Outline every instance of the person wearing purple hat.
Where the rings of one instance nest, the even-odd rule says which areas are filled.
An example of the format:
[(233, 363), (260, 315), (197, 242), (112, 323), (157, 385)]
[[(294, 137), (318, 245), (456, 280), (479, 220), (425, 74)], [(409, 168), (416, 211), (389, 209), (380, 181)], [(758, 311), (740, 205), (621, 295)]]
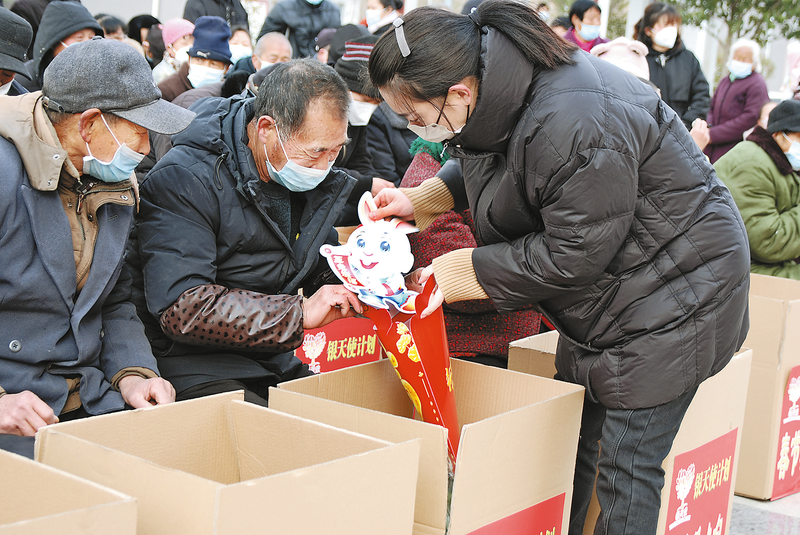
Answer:
[(25, 88), (13, 79), (17, 73), (29, 79), (30, 75), (24, 64), (27, 49), (32, 39), (33, 32), (29, 23), (21, 17), (4, 8), (0, 8), (0, 95), (18, 95), (28, 92)]
[(197, 19), (193, 33), (194, 40), (192, 46), (188, 51), (189, 61), (182, 66), (178, 72), (168, 77), (158, 85), (164, 99), (170, 102), (185, 91), (221, 81), (231, 64), (231, 53), (228, 40), (231, 36), (230, 28), (223, 18), (212, 16), (204, 16)]
[(33, 457), (33, 436), (39, 427), (61, 421), (174, 401), (173, 385), (162, 378), (131, 300), (130, 279), (122, 258), (138, 201), (138, 189), (133, 170), (149, 150), (148, 130), (174, 135), (189, 125), (195, 114), (164, 101), (152, 80), (146, 60), (128, 45), (115, 41), (97, 38), (68, 47), (51, 62), (44, 74), (43, 91), (12, 97), (0, 96), (0, 211), (0, 255), (3, 259), (0, 314), (0, 447)]

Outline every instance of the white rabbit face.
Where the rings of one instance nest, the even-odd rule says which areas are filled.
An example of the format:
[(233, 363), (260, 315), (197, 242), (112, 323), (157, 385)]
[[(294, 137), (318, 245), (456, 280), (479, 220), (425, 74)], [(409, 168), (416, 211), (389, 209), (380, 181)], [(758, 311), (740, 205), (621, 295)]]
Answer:
[(385, 280), (394, 274), (409, 271), (413, 264), (413, 257), (408, 239), (405, 233), (399, 230), (392, 224), (384, 221), (378, 221), (367, 225), (360, 227), (353, 232), (348, 240), (348, 248), (352, 255), (351, 264), (364, 276), (373, 280)]

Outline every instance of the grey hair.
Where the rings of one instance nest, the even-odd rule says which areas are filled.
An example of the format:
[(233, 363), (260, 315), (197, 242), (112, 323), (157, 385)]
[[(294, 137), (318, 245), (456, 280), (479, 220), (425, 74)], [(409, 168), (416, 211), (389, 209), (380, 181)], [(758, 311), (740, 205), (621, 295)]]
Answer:
[(743, 47), (747, 47), (751, 49), (753, 57), (754, 71), (760, 73), (762, 68), (760, 57), (760, 46), (755, 41), (748, 39), (738, 39), (731, 47), (729, 61), (733, 59), (733, 56), (736, 50)]
[(266, 115), (272, 117), (277, 123), (281, 138), (285, 141), (294, 136), (302, 130), (308, 108), (311, 103), (318, 100), (324, 101), (326, 110), (337, 115), (342, 119), (347, 120), (350, 98), (349, 90), (343, 79), (329, 66), (314, 59), (303, 58), (276, 65), (259, 86), (255, 106), (255, 119)]
[[(45, 106), (44, 110), (52, 125), (57, 125), (76, 115), (80, 115), (80, 113), (60, 112), (50, 109)], [(118, 123), (120, 118), (108, 112), (102, 112), (106, 119), (106, 120), (110, 125)]]

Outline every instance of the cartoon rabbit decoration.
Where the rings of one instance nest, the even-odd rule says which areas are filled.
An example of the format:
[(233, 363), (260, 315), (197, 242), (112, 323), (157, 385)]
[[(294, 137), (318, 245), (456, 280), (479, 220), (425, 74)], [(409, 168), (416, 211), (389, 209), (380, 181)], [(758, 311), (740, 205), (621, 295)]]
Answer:
[(414, 303), (417, 293), (406, 289), (403, 273), (408, 272), (413, 265), (414, 261), (407, 234), (418, 231), (417, 228), (397, 218), (375, 221), (371, 220), (368, 215), (376, 207), (370, 193), (366, 191), (359, 201), (358, 213), (361, 224), (350, 236), (346, 244), (338, 246), (325, 245), (320, 248), (321, 254), (327, 258), (330, 266), (348, 289), (359, 295), (359, 299), (366, 304), (376, 308), (388, 309), (393, 313), (399, 311), (413, 314), (415, 310)]

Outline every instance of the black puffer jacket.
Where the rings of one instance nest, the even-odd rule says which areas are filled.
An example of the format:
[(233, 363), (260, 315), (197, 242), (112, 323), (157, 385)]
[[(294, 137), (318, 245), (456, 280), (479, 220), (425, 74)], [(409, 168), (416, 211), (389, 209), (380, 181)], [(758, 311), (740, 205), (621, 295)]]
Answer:
[(318, 5), (313, 5), (305, 0), (280, 0), (270, 11), (259, 33), (259, 37), (271, 32), (288, 33), (288, 38), (291, 44), (294, 58), (302, 58), (311, 56), (315, 54), (315, 38), (320, 31), (325, 28), (338, 28), (341, 24), (341, 14), (338, 6), (329, 0), (322, 0)]
[[(165, 377), (172, 375), (171, 370), (194, 370), (196, 382), (206, 375), (207, 380), (258, 376), (264, 369), (252, 359), (266, 360), (265, 349), (238, 347), (223, 350), (194, 343), (190, 337), (167, 338), (156, 320), (189, 290), (199, 286), (246, 290), (267, 296), (294, 294), (303, 286), (310, 296), (319, 276), (330, 272), (319, 252), (321, 244), (339, 244), (333, 224), (352, 188), (354, 180), (341, 172), (332, 172), (311, 192), (295, 194), (272, 182), (266, 183), (260, 179), (251, 151), (246, 146), (246, 126), (254, 115), (253, 100), (209, 98), (199, 101), (191, 109), (198, 114), (189, 127), (172, 138), (173, 148), (155, 165), (141, 185), (141, 205), (128, 257), (134, 279), (134, 298), (155, 354), (163, 364)], [(249, 314), (256, 314), (257, 303), (252, 300)], [(173, 383), (178, 391), (193, 385)]]
[(454, 195), (457, 210), (469, 203), (481, 241), (490, 244), (473, 250), (472, 261), (479, 282), (500, 312), (516, 311), (536, 302), (562, 334), (557, 354), (557, 368), (565, 379), (586, 386), (591, 397), (612, 408), (642, 408), (668, 402), (722, 369), (742, 343), (748, 330), (749, 252), (746, 231), (731, 196), (677, 117), (649, 87), (608, 63), (577, 51), (573, 57), (577, 64), (548, 71), (536, 70), (502, 34), (490, 28), (483, 39), (483, 70), (476, 108), (450, 152), (460, 158), (464, 180), (459, 180), (457, 159), (449, 161), (439, 174)]
[(705, 120), (710, 108), (710, 101), (709, 85), (703, 73), (700, 63), (693, 53), (684, 47), (682, 42), (678, 41), (673, 48), (663, 54), (650, 48), (647, 57), (651, 81), (660, 89), (662, 98), (681, 118), (687, 129), (691, 129), (691, 123), (698, 118)]
[(247, 13), (240, 0), (187, 0), (184, 9), (183, 18), (194, 23), (201, 16), (217, 16), (223, 18), (227, 22), (229, 26), (241, 25), (249, 28)]
[(392, 182), (398, 187), (412, 161), (412, 156), (409, 151), (412, 143), (417, 139), (417, 135), (407, 128), (409, 121), (395, 112), (383, 101), (374, 112), (367, 126), (367, 149), (376, 176)]

